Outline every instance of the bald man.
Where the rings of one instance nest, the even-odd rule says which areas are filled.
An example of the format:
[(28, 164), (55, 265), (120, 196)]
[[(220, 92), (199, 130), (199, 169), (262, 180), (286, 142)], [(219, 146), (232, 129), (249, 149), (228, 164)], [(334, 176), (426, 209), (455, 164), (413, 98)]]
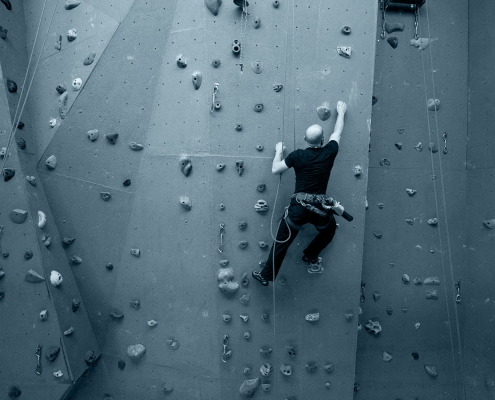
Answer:
[(307, 223), (314, 225), (318, 232), (316, 236), (303, 252), (303, 261), (314, 265), (318, 264), (320, 252), (333, 240), (336, 228), (334, 213), (342, 215), (343, 209), (337, 202), (329, 209), (322, 206), (322, 201), (325, 197), (330, 174), (339, 149), (339, 143), (344, 125), (344, 116), (348, 106), (340, 100), (336, 106), (338, 114), (334, 130), (327, 144), (324, 144), (324, 133), (322, 127), (316, 124), (309, 127), (306, 131), (304, 138), (308, 148), (293, 151), (284, 160), (283, 153), (285, 148), (282, 142), (277, 143), (275, 147), (275, 155), (272, 165), (272, 174), (280, 174), (293, 167), (296, 175), (295, 192), (291, 197), (291, 202), (279, 226), (276, 238), (264, 267), (261, 271), (253, 271), (251, 276), (265, 286), (275, 279), (280, 269), (288, 249), (297, 235), (300, 228)]

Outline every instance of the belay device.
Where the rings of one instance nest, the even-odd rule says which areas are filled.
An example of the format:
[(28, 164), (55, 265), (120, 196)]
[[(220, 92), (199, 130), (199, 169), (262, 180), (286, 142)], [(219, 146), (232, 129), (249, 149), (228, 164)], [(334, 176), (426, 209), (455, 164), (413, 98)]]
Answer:
[(426, 0), (380, 0), (381, 4), (382, 14), (382, 27), (381, 38), (384, 39), (385, 37), (385, 15), (386, 11), (398, 11), (415, 12), (415, 39), (419, 39), (418, 30), (418, 23), (419, 11), (420, 7), (424, 4)]

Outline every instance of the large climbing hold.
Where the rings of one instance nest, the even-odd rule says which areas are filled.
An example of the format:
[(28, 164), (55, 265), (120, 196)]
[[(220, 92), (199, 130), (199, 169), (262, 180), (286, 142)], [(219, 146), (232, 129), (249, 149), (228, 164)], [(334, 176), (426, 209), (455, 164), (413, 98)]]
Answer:
[(20, 224), (24, 223), (27, 217), (27, 211), (20, 209), (14, 209), (9, 213), (9, 217), (13, 223)]
[(217, 16), (219, 11), (219, 9), (222, 3), (222, 0), (204, 0), (206, 6), (211, 13), (215, 16)]
[(3, 171), (4, 181), (6, 182), (13, 178), (15, 174), (15, 169), (11, 168), (4, 168)]
[(495, 219), (491, 219), (489, 220), (485, 220), (483, 223), (484, 226), (489, 229), (495, 229)]
[(262, 199), (261, 199), (256, 202), (254, 207), (256, 212), (260, 213), (265, 212), (267, 212), (269, 207), (267, 201)]
[(393, 49), (397, 48), (398, 46), (398, 38), (396, 37), (391, 37), (387, 38), (387, 41)]
[(192, 81), (194, 89), (197, 90), (200, 88), (202, 81), (202, 76), (201, 72), (197, 71), (194, 71), (192, 75)]
[(10, 398), (16, 398), (20, 397), (22, 392), (18, 387), (14, 386), (10, 386), (7, 393)]
[(389, 34), (398, 31), (403, 31), (405, 27), (406, 26), (402, 23), (391, 23), (385, 22), (385, 31)]
[(410, 44), (411, 46), (415, 46), (418, 50), (419, 51), (424, 50), (428, 47), (432, 40), (429, 38), (420, 38), (416, 39), (412, 39), (410, 40)]
[(45, 281), (45, 278), (34, 270), (30, 270), (26, 273), (25, 278), (25, 279), (27, 282), (38, 283)]
[(2, 4), (4, 4), (7, 9), (7, 10), (11, 11), (12, 10), (12, 6), (11, 5), (10, 0), (1, 0)]
[(182, 156), (179, 161), (180, 168), (183, 175), (187, 177), (190, 173), (192, 169), (192, 162), (190, 157), (186, 156)]
[(316, 110), (317, 114), (320, 119), (320, 120), (325, 121), (329, 119), (331, 115), (331, 113), (330, 104), (327, 102), (323, 102)]
[(130, 345), (127, 350), (127, 355), (131, 358), (135, 360), (140, 359), (144, 354), (146, 350), (145, 346), (141, 344), (136, 344), (134, 345)]
[(60, 117), (64, 120), (67, 115), (68, 109), (68, 92), (66, 91), (60, 95), (58, 100), (59, 112)]
[(232, 267), (226, 268), (221, 268), (218, 273), (219, 289), (223, 292), (227, 294), (231, 294), (235, 292), (240, 288), (238, 282), (234, 281), (234, 273)]
[(17, 85), (15, 81), (8, 79), (7, 80), (7, 88), (10, 93), (14, 93), (17, 92)]
[(75, 8), (81, 4), (81, 1), (77, 0), (68, 0), (65, 4), (64, 6), (65, 10), (70, 10)]
[(82, 79), (80, 78), (75, 78), (72, 82), (72, 86), (74, 91), (79, 91), (82, 85)]
[(244, 381), (241, 386), (239, 390), (240, 394), (244, 397), (248, 398), (252, 398), (253, 397), (256, 390), (260, 384), (260, 380), (259, 378), (255, 378), (253, 379), (249, 379)]
[(45, 163), (48, 169), (53, 170), (56, 168), (57, 164), (57, 160), (55, 156), (56, 155), (51, 155), (46, 159)]
[(50, 280), (51, 284), (55, 287), (56, 287), (60, 286), (63, 281), (62, 275), (58, 272), (54, 270), (51, 271)]

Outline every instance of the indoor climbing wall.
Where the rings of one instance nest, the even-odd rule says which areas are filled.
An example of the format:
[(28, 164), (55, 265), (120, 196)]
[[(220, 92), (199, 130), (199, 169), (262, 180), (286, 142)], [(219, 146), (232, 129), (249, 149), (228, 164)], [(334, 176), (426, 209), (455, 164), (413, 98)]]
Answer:
[[(176, 398), (236, 399), (259, 385), (258, 392), (271, 398), (333, 397), (344, 399), (353, 397), (353, 390), (370, 119), (377, 5), (326, 1), (250, 1), (248, 14), (229, 0), (216, 9), (217, 1), (176, 1), (161, 5), (135, 0), (102, 51), (96, 45), (112, 32), (114, 22), (104, 16), (89, 17), (84, 0), (78, 7), (56, 13), (46, 49), (48, 78), (37, 80), (37, 93), (54, 93), (49, 104), (38, 104), (40, 133), (38, 170), (59, 229), (76, 237), (66, 256), (78, 255), (82, 262), (72, 268), (104, 356), (101, 362), (109, 376), (92, 372), (74, 398), (100, 398), (107, 394), (121, 399), (154, 398), (167, 394)], [(303, 145), (304, 130), (313, 123), (322, 124), (327, 140), (333, 129), (338, 99), (349, 104), (344, 133), (328, 192), (342, 202), (355, 219), (351, 224), (341, 219), (335, 240), (323, 254), (324, 273), (310, 275), (300, 260), (301, 252), (316, 231), (306, 226), (291, 248), (279, 279), (267, 288), (252, 281), (250, 274), (267, 256), (272, 234), (293, 190), (294, 172), (286, 172), (281, 180), (270, 173), (274, 143), (284, 141), (288, 152)], [(62, 95), (54, 90), (64, 82), (68, 93), (67, 114), (62, 120), (58, 103)], [(95, 33), (84, 41), (66, 42), (65, 29)], [(322, 122), (315, 111), (327, 101), (332, 117)], [(351, 46), (351, 58), (338, 55), (337, 46)], [(266, 201), (269, 210), (257, 213), (255, 207), (259, 199)], [(52, 51), (59, 32), (63, 33), (61, 51)], [(306, 314), (320, 313), (316, 324), (305, 320)], [(93, 50), (97, 58), (87, 67), (83, 62)], [(75, 91), (71, 80), (81, 76), (82, 87)], [(56, 156), (56, 169), (47, 169), (46, 163)], [(354, 175), (356, 165), (362, 169), (362, 175)], [(58, 119), (52, 129), (49, 124), (51, 118)], [(341, 30), (347, 24), (352, 32)], [(89, 28), (93, 19), (100, 22)]]
[(356, 382), (357, 398), (452, 398), (463, 399), (463, 358), (461, 336), (464, 326), (464, 300), (456, 304), (455, 282), (462, 279), (466, 263), (466, 195), (467, 71), (467, 1), (432, 2), (427, 0), (419, 12), (418, 40), (415, 40), (414, 13), (387, 11), (384, 38), (381, 37), (382, 13), (378, 14), (377, 44), (374, 94), (377, 101), (373, 107), (368, 192), (363, 269), (361, 329), (358, 340)]

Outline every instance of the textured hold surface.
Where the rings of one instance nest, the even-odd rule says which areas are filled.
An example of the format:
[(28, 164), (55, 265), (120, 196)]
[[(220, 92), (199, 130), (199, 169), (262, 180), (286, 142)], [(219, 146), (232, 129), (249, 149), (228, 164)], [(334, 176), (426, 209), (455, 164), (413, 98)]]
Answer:
[(255, 104), (254, 109), (255, 112), (260, 112), (262, 111), (264, 107), (262, 103), (257, 103), (259, 104)]
[(417, 194), (417, 190), (413, 189), (406, 189), (406, 193), (407, 192), (409, 196), (413, 196), (416, 192)]
[(136, 257), (140, 257), (140, 249), (134, 248), (132, 249), (130, 249), (131, 256), (132, 255)]
[(437, 290), (428, 290), (426, 293), (426, 299), (430, 299), (437, 300), (438, 298), (438, 294)]
[(403, 274), (402, 277), (402, 281), (404, 284), (408, 284), (410, 282), (410, 278), (408, 274)]
[(259, 378), (255, 378), (253, 379), (245, 380), (241, 385), (239, 391), (241, 395), (248, 398), (252, 398), (257, 388), (258, 388), (260, 384), (260, 380)]
[(168, 382), (166, 382), (163, 387), (163, 390), (165, 394), (169, 394), (173, 392), (174, 388), (172, 384)]
[(202, 76), (201, 72), (197, 71), (194, 71), (192, 75), (192, 79), (193, 87), (197, 90), (199, 89), (202, 83)]
[(261, 199), (257, 201), (254, 207), (256, 212), (260, 213), (261, 212), (267, 212), (269, 207), (268, 204), (266, 200)]
[(94, 61), (96, 56), (96, 52), (92, 51), (85, 59), (84, 58), (83, 65), (87, 66), (92, 64)]
[(217, 16), (221, 5), (222, 5), (222, 0), (204, 0), (205, 4), (205, 5), (211, 13), (215, 16)]
[(93, 130), (88, 130), (87, 133), (89, 140), (94, 141), (96, 141), (99, 137), (99, 131), (96, 129), (91, 129)]
[(385, 31), (389, 34), (398, 31), (403, 31), (405, 27), (406, 26), (402, 23), (393, 23), (385, 22)]
[(128, 143), (130, 149), (134, 151), (139, 151), (144, 149), (144, 146), (141, 144), (137, 143), (133, 141)]
[(44, 212), (40, 211), (38, 211), (38, 227), (42, 229), (46, 226), (46, 222), (47, 222), (46, 218), (46, 214)]
[(93, 350), (87, 350), (85, 354), (84, 360), (87, 366), (88, 364), (88, 366), (92, 365), (95, 360), (95, 354)]
[(53, 170), (56, 168), (57, 164), (57, 160), (55, 156), (53, 154), (46, 159), (45, 163), (48, 169)]
[(350, 34), (352, 30), (350, 26), (343, 26), (341, 30), (342, 33), (346, 35), (349, 35)]
[(14, 209), (9, 213), (9, 217), (11, 221), (17, 224), (21, 224), (25, 222), (27, 217), (27, 211), (20, 209)]
[(144, 354), (146, 350), (145, 346), (141, 344), (134, 344), (136, 345), (132, 345), (128, 346), (127, 351), (127, 355), (131, 358), (136, 360), (141, 358)]
[(353, 167), (353, 172), (355, 176), (360, 176), (362, 173), (362, 167), (358, 165), (357, 165)]
[(68, 92), (63, 92), (59, 97), (58, 104), (59, 110), (59, 114), (61, 118), (61, 119), (65, 119), (66, 115), (67, 117), (68, 107)]
[(310, 313), (305, 316), (305, 320), (309, 322), (315, 322), (319, 320), (320, 314), (318, 313)]
[(45, 279), (42, 275), (31, 269), (26, 273), (25, 278), (26, 281), (34, 283), (39, 283), (45, 281)]
[(331, 115), (331, 110), (330, 105), (328, 102), (324, 102), (323, 104), (318, 107), (317, 107), (316, 111), (318, 116), (320, 119), (320, 120), (325, 121), (329, 119)]
[(429, 99), (428, 98), (427, 105), (428, 110), (432, 111), (436, 111), (439, 110), (440, 106), (440, 100), (438, 99), (431, 99), (433, 98)]
[(428, 38), (420, 38), (416, 39), (412, 39), (410, 40), (410, 44), (411, 46), (415, 46), (418, 50), (419, 51), (424, 50), (428, 47), (432, 40)]
[(382, 330), (381, 324), (377, 321), (369, 320), (365, 327), (367, 331), (374, 334), (374, 335), (378, 335)]
[(75, 8), (81, 4), (81, 1), (77, 0), (67, 0), (67, 1), (64, 6), (65, 10), (70, 10)]
[(37, 181), (35, 177), (33, 176), (26, 176), (26, 180), (33, 186), (36, 186), (37, 185)]
[(191, 158), (187, 156), (184, 156), (180, 158), (179, 163), (181, 171), (182, 172), (184, 176), (188, 177), (192, 169), (192, 165)]
[(239, 303), (245, 306), (247, 306), (249, 304), (250, 300), (250, 293), (242, 295), (239, 299)]
[(181, 196), (179, 199), (179, 201), (183, 208), (189, 211), (192, 209), (192, 203), (188, 196)]
[(56, 50), (61, 50), (62, 39), (62, 35), (58, 35), (58, 37), (56, 41), (54, 46)]
[(281, 84), (274, 84), (273, 86), (273, 90), (276, 92), (280, 92), (283, 88), (283, 85)]
[(176, 340), (172, 338), (171, 339), (167, 339), (167, 341), (166, 341), (168, 345), (172, 350), (176, 350), (180, 347), (180, 343)]
[(56, 287), (60, 286), (63, 281), (62, 275), (58, 272), (54, 270), (51, 271), (50, 280), (51, 284)]

